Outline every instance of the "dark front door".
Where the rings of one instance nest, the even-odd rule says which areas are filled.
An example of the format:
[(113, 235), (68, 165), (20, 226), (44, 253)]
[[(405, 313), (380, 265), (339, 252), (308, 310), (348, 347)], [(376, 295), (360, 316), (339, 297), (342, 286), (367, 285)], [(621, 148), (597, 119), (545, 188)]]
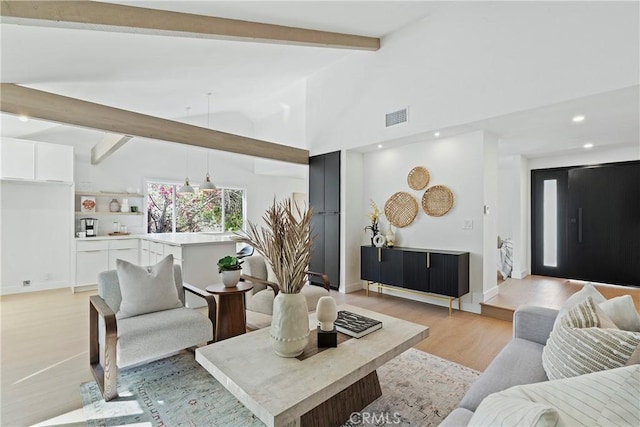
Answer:
[(640, 164), (626, 163), (622, 164), (574, 169), (569, 171), (568, 210), (569, 221), (568, 236), (568, 259), (569, 277), (607, 283), (640, 285)]
[(532, 171), (532, 273), (536, 274), (626, 285), (640, 285), (640, 162), (635, 161), (594, 166)]

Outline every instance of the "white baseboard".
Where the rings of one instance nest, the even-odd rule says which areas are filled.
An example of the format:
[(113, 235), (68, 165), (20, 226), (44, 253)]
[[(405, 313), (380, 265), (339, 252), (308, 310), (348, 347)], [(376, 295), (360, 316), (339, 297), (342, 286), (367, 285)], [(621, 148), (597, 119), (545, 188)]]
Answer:
[(511, 277), (517, 279), (522, 279), (528, 276), (529, 274), (527, 270), (523, 270), (521, 271), (512, 271), (512, 273)]
[(97, 290), (97, 283), (92, 285), (72, 286), (71, 289), (72, 293), (84, 292)]
[(34, 292), (46, 290), (56, 289), (69, 287), (69, 283), (65, 281), (53, 281), (49, 282), (32, 283), (30, 286), (19, 286), (3, 287), (0, 291), (0, 295), (6, 295), (24, 293)]
[(489, 299), (497, 295), (499, 290), (498, 286), (497, 285), (492, 288), (482, 293), (482, 300), (481, 302), (487, 301)]
[(344, 288), (344, 289), (341, 287), (340, 291), (345, 293), (349, 293), (365, 289), (365, 282), (360, 281), (349, 284), (347, 284)]

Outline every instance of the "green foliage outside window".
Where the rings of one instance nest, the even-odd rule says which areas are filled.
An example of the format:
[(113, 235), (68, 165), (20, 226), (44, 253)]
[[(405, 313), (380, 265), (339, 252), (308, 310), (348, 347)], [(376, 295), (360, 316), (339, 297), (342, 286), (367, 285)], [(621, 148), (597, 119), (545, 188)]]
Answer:
[(234, 189), (218, 189), (212, 192), (199, 192), (184, 194), (177, 194), (177, 185), (157, 183), (148, 183), (148, 232), (153, 233), (173, 232), (173, 220), (175, 216), (175, 232), (217, 232), (242, 230), (244, 223), (244, 203), (245, 191)]

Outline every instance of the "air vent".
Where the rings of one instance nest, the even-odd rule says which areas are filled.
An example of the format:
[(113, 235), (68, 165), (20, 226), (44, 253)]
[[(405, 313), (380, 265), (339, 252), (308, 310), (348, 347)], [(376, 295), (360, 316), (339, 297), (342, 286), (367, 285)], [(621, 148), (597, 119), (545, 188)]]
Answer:
[(406, 123), (408, 120), (408, 108), (403, 109), (388, 113), (385, 116), (385, 127), (389, 127), (403, 123)]

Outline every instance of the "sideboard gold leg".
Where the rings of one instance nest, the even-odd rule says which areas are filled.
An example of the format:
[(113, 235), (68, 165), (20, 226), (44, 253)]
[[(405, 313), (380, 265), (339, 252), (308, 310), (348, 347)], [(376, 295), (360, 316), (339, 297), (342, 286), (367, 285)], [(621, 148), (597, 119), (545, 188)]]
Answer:
[(453, 315), (452, 314), (452, 302), (453, 298), (449, 297), (449, 316)]

